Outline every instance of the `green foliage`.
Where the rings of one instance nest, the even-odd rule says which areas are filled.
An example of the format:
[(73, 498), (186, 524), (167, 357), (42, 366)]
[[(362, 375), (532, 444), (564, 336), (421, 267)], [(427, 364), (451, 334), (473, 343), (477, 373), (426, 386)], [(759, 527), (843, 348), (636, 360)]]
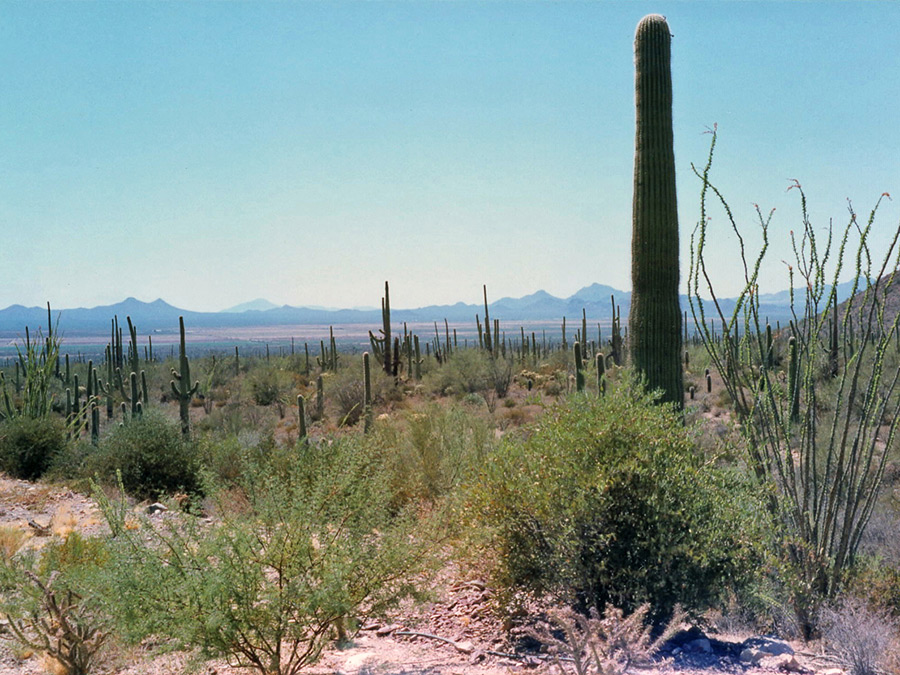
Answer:
[(200, 468), (199, 457), (195, 445), (183, 439), (179, 426), (161, 413), (151, 410), (126, 424), (115, 428), (103, 438), (97, 455), (88, 462), (87, 467), (109, 480), (120, 470), (123, 486), (129, 494), (139, 499), (154, 499), (163, 494), (171, 494), (177, 491), (194, 492), (200, 488), (199, 475)]
[(478, 393), (493, 391), (501, 398), (505, 396), (512, 381), (512, 363), (499, 355), (492, 357), (488, 351), (472, 349), (465, 350), (461, 349), (454, 352), (451, 358), (438, 369), (433, 370), (426, 377), (426, 387), (440, 395)]
[(94, 670), (100, 651), (110, 634), (110, 622), (90, 590), (90, 579), (100, 576), (108, 558), (103, 541), (83, 538), (76, 533), (71, 533), (64, 539), (52, 542), (43, 549), (40, 557), (29, 549), (9, 558), (0, 556), (0, 611), (5, 616), (6, 633), (3, 638), (22, 647), (47, 654), (59, 663), (69, 675), (86, 675)]
[[(10, 393), (5, 378), (0, 373), (0, 420), (21, 416), (34, 418), (47, 416), (51, 411), (54, 400), (53, 385), (59, 357), (59, 338), (53, 331), (51, 322), (46, 339), (39, 333), (37, 338), (32, 340), (27, 326), (25, 339), (22, 345), (17, 344), (18, 367), (14, 393)], [(50, 322), (50, 311), (48, 303), (48, 322)], [(20, 371), (24, 379), (20, 381), (19, 376)]]
[[(316, 660), (334, 625), (362, 612), (377, 614), (413, 590), (410, 581), (420, 570), (425, 557), (425, 544), (412, 536), (415, 514), (392, 512), (393, 495), (384, 477), (384, 459), (353, 436), (321, 448), (311, 444), (298, 444), (289, 462), (281, 462), (273, 469), (266, 459), (246, 462), (244, 472), (236, 478), (237, 486), (225, 491), (209, 487), (217, 512), (215, 524), (208, 526), (190, 519), (154, 529), (148, 526), (139, 531), (114, 526), (119, 535), (113, 542), (115, 566), (108, 582), (111, 607), (125, 635), (135, 641), (149, 635), (171, 639), (176, 646), (201, 648), (205, 655), (226, 657), (232, 664), (251, 668), (266, 675), (293, 675), (303, 666)], [(107, 509), (108, 519), (122, 519), (111, 509)]]
[(670, 613), (677, 602), (689, 609), (701, 609), (716, 599), (728, 586), (741, 581), (753, 557), (748, 541), (742, 508), (749, 497), (738, 477), (716, 468), (698, 454), (692, 435), (669, 406), (658, 406), (631, 381), (610, 389), (604, 398), (574, 396), (546, 414), (523, 440), (507, 440), (490, 459), (474, 494), (476, 507), (492, 531), (500, 556), (502, 582), (509, 585), (551, 594), (592, 607), (611, 603), (630, 612), (649, 601), (657, 616)]
[(376, 426), (370, 442), (381, 449), (387, 459), (388, 474), (397, 503), (402, 504), (424, 500), (433, 502), (451, 493), (474, 474), (494, 448), (494, 435), (484, 418), (457, 404), (432, 404), (421, 410), (411, 411)]
[(285, 405), (292, 383), (292, 378), (288, 372), (274, 365), (262, 364), (254, 368), (247, 376), (246, 381), (250, 395), (255, 404), (261, 406), (266, 406), (274, 404)]
[[(849, 219), (841, 232), (827, 226), (824, 237), (811, 222), (803, 189), (797, 181), (790, 187), (800, 199), (800, 226), (790, 236), (795, 258), (787, 268), (790, 298), (793, 321), (772, 344), (777, 352), (787, 343), (787, 377), (771, 355), (758, 287), (769, 244), (768, 233), (774, 210), (766, 216), (755, 207), (762, 244), (755, 256), (745, 247), (736, 216), (710, 178), (717, 136), (713, 130), (707, 165), (694, 171), (702, 181), (701, 214), (693, 239), (688, 292), (693, 314), (705, 346), (723, 382), (746, 442), (748, 466), (767, 496), (768, 512), (780, 536), (778, 552), (784, 562), (798, 620), (805, 639), (815, 635), (818, 606), (840, 594), (880, 495), (881, 482), (900, 419), (900, 370), (891, 367), (900, 314), (890, 310), (900, 257), (900, 227), (891, 232), (883, 255), (872, 252), (870, 239), (882, 195), (864, 223), (850, 207)], [(705, 263), (712, 232), (707, 213), (717, 203), (727, 227), (739, 240), (743, 288), (732, 311), (727, 311), (714, 299), (704, 301), (700, 294), (717, 297)], [(851, 296), (839, 308), (835, 295), (845, 267), (853, 266)], [(712, 335), (706, 314), (721, 328), (721, 336)]]
[(59, 419), (54, 417), (38, 417), (20, 416), (9, 418), (0, 424), (0, 470), (18, 478), (34, 480), (44, 475), (60, 455), (64, 453), (67, 443), (65, 427)]

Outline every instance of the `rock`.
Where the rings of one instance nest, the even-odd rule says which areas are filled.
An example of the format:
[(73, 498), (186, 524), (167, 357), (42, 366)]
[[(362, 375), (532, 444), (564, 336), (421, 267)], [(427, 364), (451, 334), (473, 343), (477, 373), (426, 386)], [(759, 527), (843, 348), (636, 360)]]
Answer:
[(472, 580), (468, 582), (468, 585), (480, 591), (484, 591), (486, 587), (485, 581), (479, 580)]
[(146, 514), (151, 515), (168, 511), (168, 507), (158, 501), (146, 507)]
[(757, 649), (747, 647), (742, 650), (740, 654), (740, 662), (746, 664), (757, 665), (765, 655), (765, 653)]
[(704, 637), (693, 640), (685, 645), (685, 650), (692, 652), (708, 654), (712, 653), (712, 647), (709, 639)]
[(360, 628), (361, 631), (376, 631), (382, 627), (382, 623), (375, 621), (367, 623)]
[(784, 654), (777, 663), (777, 667), (781, 672), (794, 673), (807, 673), (809, 671), (801, 666), (796, 657), (792, 654)]
[(470, 641), (462, 641), (454, 643), (456, 649), (465, 654), (471, 654), (475, 648), (474, 644)]
[(828, 668), (828, 669), (817, 671), (816, 675), (845, 675), (845, 671), (840, 668)]
[(793, 655), (795, 650), (786, 642), (772, 638), (766, 637), (757, 637), (746, 640), (742, 645), (746, 648), (756, 649), (764, 653), (764, 655), (775, 656), (779, 656), (785, 654)]

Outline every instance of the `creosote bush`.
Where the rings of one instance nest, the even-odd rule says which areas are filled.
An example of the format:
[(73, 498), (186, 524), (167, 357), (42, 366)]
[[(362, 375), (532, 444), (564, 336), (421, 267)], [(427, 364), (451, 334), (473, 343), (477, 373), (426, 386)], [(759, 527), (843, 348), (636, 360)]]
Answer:
[(500, 556), (499, 581), (507, 586), (550, 594), (585, 608), (612, 604), (628, 612), (650, 602), (656, 619), (670, 614), (678, 602), (690, 610), (703, 610), (725, 591), (748, 578), (755, 563), (751, 514), (756, 505), (740, 477), (716, 467), (697, 452), (693, 434), (669, 406), (658, 405), (627, 377), (602, 398), (574, 396), (547, 412), (522, 439), (506, 440), (488, 460), (481, 481), (474, 487), (474, 508), (491, 532)]
[(156, 499), (162, 494), (172, 494), (178, 491), (195, 493), (200, 487), (199, 477), (200, 467), (199, 456), (195, 445), (183, 439), (179, 425), (159, 412), (151, 410), (125, 424), (115, 428), (103, 438), (97, 456), (88, 459), (86, 466), (91, 473), (97, 473), (103, 480), (111, 480), (120, 471), (123, 485), (127, 493), (139, 499)]
[(66, 434), (64, 426), (58, 418), (48, 416), (42, 417), (19, 416), (10, 418), (0, 423), (0, 470), (18, 478), (33, 480), (41, 477), (53, 464), (55, 459), (64, 452), (66, 445)]
[(483, 415), (479, 416), (460, 404), (453, 403), (448, 405), (431, 404), (420, 410), (410, 411), (377, 425), (368, 442), (380, 448), (387, 459), (388, 475), (398, 504), (413, 503), (420, 500), (434, 502), (451, 493), (471, 477), (494, 447), (494, 435)]

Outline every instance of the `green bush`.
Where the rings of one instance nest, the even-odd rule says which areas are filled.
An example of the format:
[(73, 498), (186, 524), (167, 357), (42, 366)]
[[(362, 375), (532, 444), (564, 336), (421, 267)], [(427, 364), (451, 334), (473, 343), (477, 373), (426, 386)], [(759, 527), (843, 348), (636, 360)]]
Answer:
[(64, 425), (57, 417), (39, 417), (35, 418), (22, 416), (7, 419), (0, 426), (0, 469), (15, 477), (30, 480), (38, 479), (50, 468), (57, 456), (63, 453), (67, 440)]
[(112, 479), (117, 471), (121, 472), (122, 484), (129, 494), (139, 499), (154, 499), (163, 494), (171, 494), (177, 491), (194, 492), (200, 488), (199, 478), (200, 464), (196, 447), (183, 439), (179, 424), (161, 413), (151, 410), (121, 426), (114, 428), (111, 433), (103, 438), (97, 455), (88, 463), (88, 468), (106, 479)]
[(495, 444), (493, 431), (482, 416), (475, 414), (465, 406), (452, 403), (448, 405), (430, 404), (421, 410), (411, 411), (376, 425), (368, 442), (381, 448), (386, 458), (389, 478), (399, 504), (421, 500), (434, 502), (457, 488), (479, 468)]
[(172, 646), (200, 649), (204, 655), (227, 657), (233, 665), (248, 667), (266, 675), (293, 675), (304, 665), (315, 661), (332, 632), (363, 612), (377, 614), (412, 590), (412, 582), (421, 572), (428, 548), (426, 539), (413, 535), (417, 520), (413, 512), (396, 513), (390, 506), (394, 497), (384, 476), (384, 457), (355, 437), (348, 437), (321, 448), (305, 443), (293, 448), (294, 458), (274, 472), (267, 458), (248, 460), (236, 486), (222, 491), (208, 486), (217, 515), (215, 524), (209, 527), (191, 518), (136, 530), (124, 527), (123, 512), (106, 503), (104, 510), (117, 537), (111, 542), (114, 563), (102, 596), (109, 598), (116, 623), (126, 638), (137, 642), (151, 634), (171, 641)]
[(256, 367), (247, 375), (246, 382), (249, 388), (251, 397), (255, 404), (261, 406), (268, 406), (274, 404), (284, 404), (292, 387), (292, 379), (290, 373), (274, 366), (264, 364)]
[(698, 453), (691, 433), (668, 406), (655, 405), (652, 398), (626, 379), (602, 398), (575, 395), (551, 411), (531, 429), (525, 440), (509, 439), (491, 459), (474, 491), (476, 508), (491, 529), (500, 557), (500, 581), (514, 587), (555, 595), (584, 607), (611, 604), (630, 612), (649, 601), (657, 618), (670, 613), (677, 602), (689, 609), (703, 609), (750, 571), (754, 557), (742, 508), (750, 502), (749, 493), (734, 474), (715, 468)]
[(426, 386), (432, 391), (441, 395), (479, 393), (492, 390), (501, 398), (505, 396), (512, 380), (512, 362), (500, 357), (493, 358), (485, 351), (477, 349), (462, 349), (453, 353), (450, 359), (439, 368), (429, 373), (426, 378)]

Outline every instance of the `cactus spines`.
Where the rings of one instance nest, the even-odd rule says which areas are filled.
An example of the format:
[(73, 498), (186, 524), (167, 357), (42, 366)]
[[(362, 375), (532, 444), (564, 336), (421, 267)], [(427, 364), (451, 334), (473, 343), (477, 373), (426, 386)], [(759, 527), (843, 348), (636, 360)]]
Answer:
[(684, 392), (681, 359), (681, 311), (678, 294), (679, 272), (679, 246), (672, 122), (671, 36), (665, 18), (659, 15), (648, 15), (638, 23), (635, 38), (635, 90), (636, 120), (633, 205), (632, 280), (633, 292), (630, 313), (630, 347), (633, 367), (646, 379), (648, 389), (662, 389), (662, 400), (672, 402), (680, 409), (683, 405)]
[(199, 381), (195, 382), (192, 387), (190, 380), (190, 369), (186, 351), (185, 333), (183, 317), (179, 317), (180, 342), (179, 353), (179, 361), (180, 371), (176, 371), (173, 367), (172, 372), (174, 379), (170, 382), (173, 395), (179, 403), (182, 434), (186, 439), (190, 439), (190, 402), (199, 388)]

